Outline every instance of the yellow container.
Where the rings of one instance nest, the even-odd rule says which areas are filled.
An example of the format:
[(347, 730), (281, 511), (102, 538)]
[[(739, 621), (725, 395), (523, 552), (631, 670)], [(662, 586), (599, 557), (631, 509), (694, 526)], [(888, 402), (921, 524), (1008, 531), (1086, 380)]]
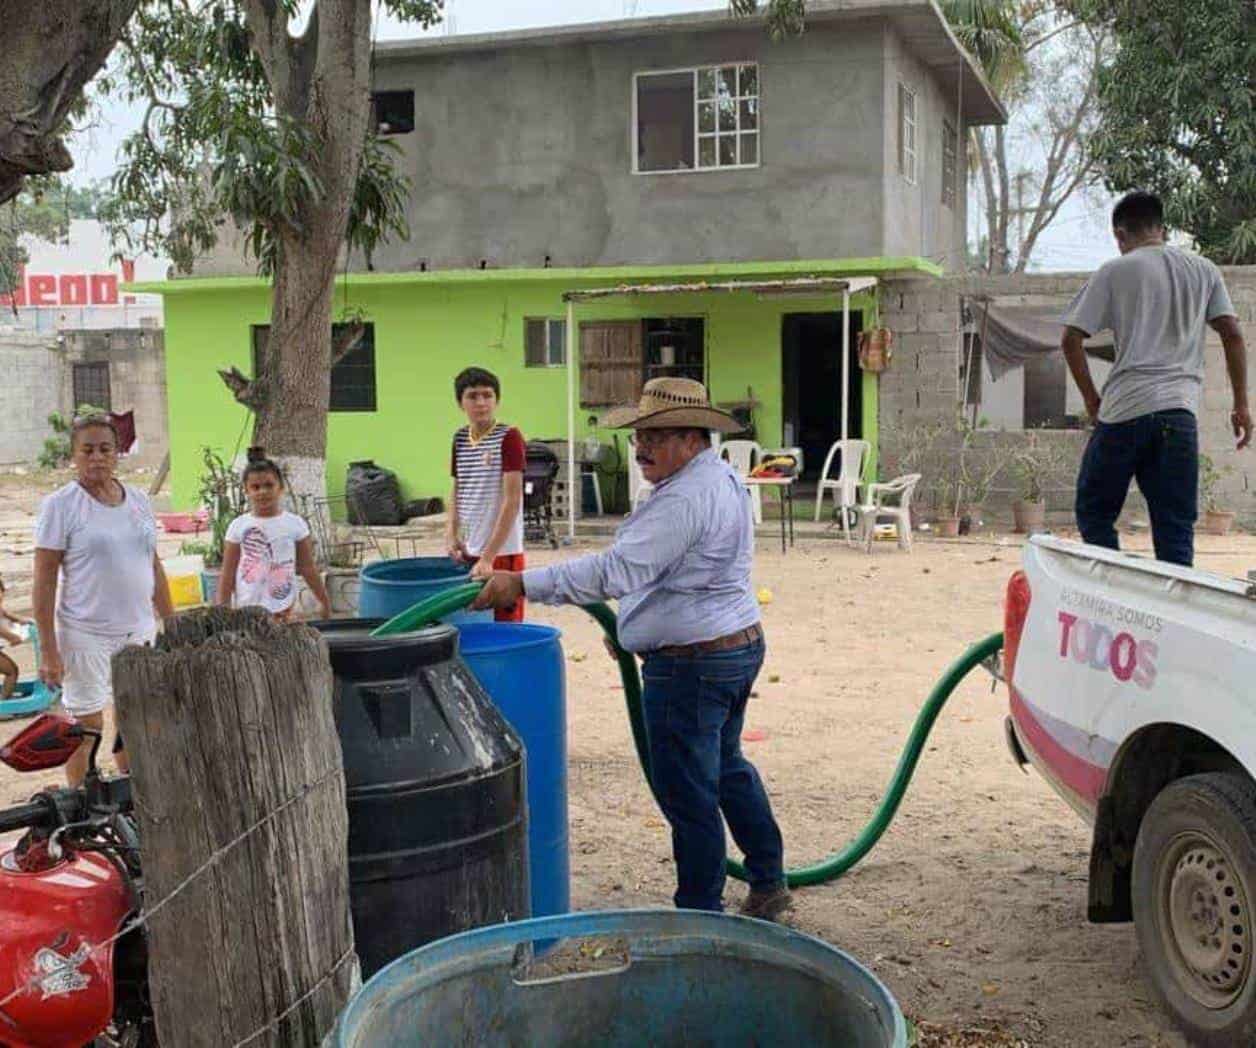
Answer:
[(167, 577), (168, 584), (172, 602), (176, 608), (183, 608), (200, 605), (202, 601), (201, 581), (199, 575), (178, 575)]

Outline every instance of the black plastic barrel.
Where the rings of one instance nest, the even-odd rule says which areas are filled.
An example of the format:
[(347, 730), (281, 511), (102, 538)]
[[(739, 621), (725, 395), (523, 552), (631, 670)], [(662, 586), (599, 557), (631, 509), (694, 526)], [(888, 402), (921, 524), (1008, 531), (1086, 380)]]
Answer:
[(458, 654), (458, 632), (450, 625), (373, 639), (368, 632), (383, 620), (350, 619), (315, 624), (328, 640), (335, 679), (335, 716), (344, 758), (349, 824), (350, 900), (356, 943), (364, 978), (416, 947), (463, 930), (529, 916), (529, 895), (523, 746)]

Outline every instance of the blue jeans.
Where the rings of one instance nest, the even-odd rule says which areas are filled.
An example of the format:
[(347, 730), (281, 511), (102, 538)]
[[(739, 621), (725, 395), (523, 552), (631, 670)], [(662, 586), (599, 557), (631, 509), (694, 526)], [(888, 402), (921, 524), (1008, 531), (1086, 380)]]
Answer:
[(678, 887), (673, 899), (677, 907), (721, 911), (726, 852), (724, 819), (743, 854), (752, 889), (766, 889), (783, 884), (783, 843), (764, 786), (754, 766), (741, 753), (740, 738), (750, 692), (764, 660), (764, 646), (761, 642), (740, 649), (688, 657), (649, 654), (644, 661), (644, 708), (655, 791), (671, 826)]
[(1194, 526), (1197, 516), (1198, 478), (1198, 433), (1195, 415), (1185, 409), (1151, 413), (1119, 424), (1098, 423), (1084, 453), (1077, 484), (1076, 517), (1084, 542), (1116, 550), (1119, 546), (1115, 525), (1125, 501), (1131, 479), (1136, 479), (1149, 508), (1156, 559), (1189, 567), (1193, 561)]

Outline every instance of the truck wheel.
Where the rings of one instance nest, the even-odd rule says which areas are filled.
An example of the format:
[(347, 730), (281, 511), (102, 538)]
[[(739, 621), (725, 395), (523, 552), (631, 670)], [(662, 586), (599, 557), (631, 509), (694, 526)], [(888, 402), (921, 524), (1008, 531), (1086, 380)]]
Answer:
[(1195, 1044), (1214, 1046), (1256, 1043), (1256, 926), (1256, 784), (1241, 773), (1207, 773), (1176, 780), (1157, 795), (1142, 821), (1134, 852), (1132, 876), (1133, 911), (1142, 955), (1155, 989), (1167, 1009)]

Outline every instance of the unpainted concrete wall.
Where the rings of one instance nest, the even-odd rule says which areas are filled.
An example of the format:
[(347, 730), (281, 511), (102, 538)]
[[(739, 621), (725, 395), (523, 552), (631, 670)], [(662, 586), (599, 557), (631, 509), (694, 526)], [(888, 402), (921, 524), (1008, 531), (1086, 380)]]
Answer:
[[(988, 277), (971, 275), (940, 280), (917, 278), (888, 281), (881, 290), (881, 323), (895, 333), (895, 359), (879, 379), (881, 476), (892, 476), (924, 426), (955, 417), (959, 395), (961, 296), (984, 295), (1001, 304), (1064, 309), (1086, 281), (1088, 273)], [(1210, 455), (1223, 474), (1219, 488), (1220, 502), (1239, 513), (1240, 523), (1256, 527), (1256, 451), (1236, 452), (1228, 421), (1232, 399), (1219, 338), (1209, 330), (1203, 410), (1200, 418), (1201, 452)], [(1076, 469), (1087, 435), (1084, 431), (1038, 430), (1035, 437), (1056, 447), (1066, 463), (1048, 498), (1049, 511), (1071, 518)], [(1227, 267), (1223, 272), (1251, 350), (1256, 341), (1256, 267)], [(1007, 459), (1028, 439), (1024, 432), (990, 432), (977, 437), (978, 453)], [(995, 477), (986, 509), (996, 517), (1006, 517), (1018, 490), (1010, 466)], [(1145, 503), (1133, 488), (1125, 516), (1146, 521)]]
[[(856, 257), (921, 252), (953, 262), (963, 250), (963, 213), (940, 207), (940, 91), (919, 65), (912, 74), (922, 87), (922, 177), (912, 205), (886, 211), (887, 126), (897, 119), (896, 98), (884, 94), (904, 51), (879, 18), (812, 27), (802, 37), (774, 43), (756, 26), (713, 32), (682, 32), (633, 39), (398, 58), (377, 57), (375, 90), (416, 89), (416, 130), (390, 139), (404, 150), (400, 165), (415, 186), (409, 209), (410, 241), (382, 246), (373, 261), (378, 270), (490, 266), (558, 266)], [(739, 61), (758, 61), (761, 87), (761, 166), (754, 169), (635, 175), (632, 170), (633, 73)]]
[(66, 331), (62, 366), (60, 370), (60, 396), (64, 411), (73, 410), (73, 364), (106, 362), (110, 365), (111, 409), (117, 413), (134, 409), (139, 446), (132, 461), (135, 465), (156, 466), (169, 448), (168, 431), (164, 331), (158, 329), (129, 329)]
[(53, 435), (47, 420), (51, 413), (61, 410), (61, 372), (62, 360), (56, 336), (0, 331), (0, 465), (14, 465), (36, 461), (45, 439)]
[[(932, 260), (948, 272), (961, 272), (966, 264), (967, 155), (965, 126), (958, 120), (958, 98), (946, 96), (926, 67), (916, 58), (891, 26), (884, 27), (883, 134), (883, 254), (887, 256), (919, 256)], [(899, 125), (898, 89), (900, 82), (916, 93), (917, 123), (916, 133), (917, 165), (915, 185), (908, 182), (898, 170)], [(944, 120), (957, 130), (958, 142), (956, 201), (954, 208), (942, 204), (942, 157)]]

